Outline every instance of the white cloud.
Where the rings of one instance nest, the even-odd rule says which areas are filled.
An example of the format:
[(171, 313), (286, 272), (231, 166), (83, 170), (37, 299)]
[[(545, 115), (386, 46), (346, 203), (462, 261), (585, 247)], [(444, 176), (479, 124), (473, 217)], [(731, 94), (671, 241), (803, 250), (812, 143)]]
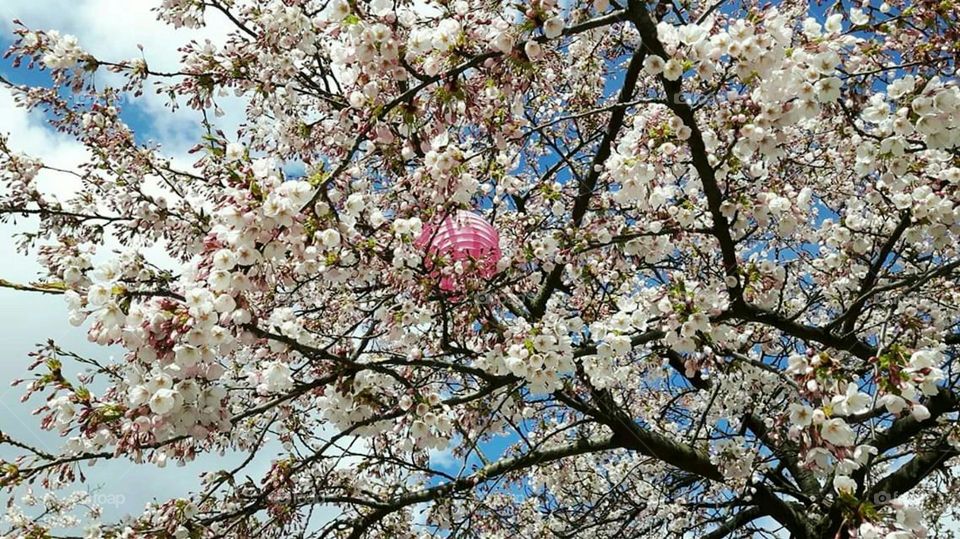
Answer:
[(157, 70), (173, 71), (177, 69), (180, 60), (179, 45), (191, 39), (209, 38), (216, 42), (222, 41), (231, 27), (224, 17), (212, 16), (207, 27), (199, 29), (176, 29), (158, 22), (151, 7), (159, 3), (142, 1), (120, 2), (113, 0), (0, 0), (4, 16), (1, 22), (7, 32), (13, 29), (12, 19), (18, 19), (28, 27), (39, 30), (53, 29), (77, 36), (83, 48), (96, 56), (118, 59), (128, 59), (141, 56), (137, 45), (142, 45), (149, 64)]
[[(0, 91), (0, 117), (4, 120), (0, 127), (0, 132), (10, 136), (9, 146), (15, 151), (25, 153), (32, 156), (42, 156), (45, 164), (62, 169), (72, 169), (85, 160), (88, 154), (82, 145), (71, 138), (50, 129), (39, 114), (31, 115), (16, 105), (13, 96), (3, 87)], [(55, 193), (61, 197), (75, 190), (77, 184), (70, 175), (45, 173), (40, 179), (40, 187), (46, 192)]]
[[(207, 38), (218, 47), (224, 43), (233, 27), (231, 22), (219, 12), (210, 10), (206, 27), (197, 29), (175, 28), (158, 21), (151, 7), (160, 3), (144, 1), (118, 2), (114, 0), (0, 0), (0, 28), (9, 38), (14, 27), (12, 20), (18, 20), (29, 28), (37, 30), (55, 30), (76, 36), (84, 50), (103, 60), (120, 61), (144, 57), (152, 70), (160, 72), (178, 72), (182, 54), (178, 49), (193, 39), (202, 42)], [(125, 105), (137, 107), (147, 120), (139, 128), (148, 131), (153, 140), (162, 144), (167, 152), (182, 153), (195, 143), (201, 117), (200, 113), (183, 106), (173, 114), (168, 107), (168, 96), (157, 93), (149, 80), (141, 97), (128, 99)], [(225, 115), (214, 122), (228, 134), (235, 131), (243, 116), (244, 100), (235, 97), (218, 97), (217, 101)], [(100, 71), (96, 76), (104, 83), (118, 85), (119, 76)]]

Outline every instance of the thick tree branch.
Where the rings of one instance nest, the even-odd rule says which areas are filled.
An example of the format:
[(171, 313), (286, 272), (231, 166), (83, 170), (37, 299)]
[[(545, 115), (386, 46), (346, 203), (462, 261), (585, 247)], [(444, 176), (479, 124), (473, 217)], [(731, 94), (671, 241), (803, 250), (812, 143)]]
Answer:
[(933, 450), (918, 453), (915, 457), (892, 473), (887, 476), (876, 484), (867, 492), (866, 500), (875, 500), (882, 495), (884, 499), (891, 499), (896, 498), (910, 491), (933, 472), (944, 468), (948, 460), (959, 455), (957, 449), (942, 439)]
[(877, 448), (880, 453), (906, 443), (923, 430), (936, 425), (938, 417), (956, 410), (960, 405), (960, 400), (950, 389), (942, 388), (939, 392), (928, 400), (925, 404), (931, 416), (923, 421), (918, 421), (911, 415), (907, 415), (893, 422), (888, 429), (878, 434), (866, 443)]
[(709, 533), (703, 535), (701, 539), (722, 539), (765, 514), (759, 507), (751, 507), (736, 514), (721, 524), (715, 529)]
[(603, 437), (601, 438), (580, 440), (560, 446), (531, 452), (515, 458), (508, 458), (482, 468), (476, 472), (452, 482), (402, 495), (384, 504), (379, 508), (361, 518), (355, 525), (349, 539), (359, 539), (372, 526), (381, 519), (393, 512), (414, 504), (438, 499), (459, 492), (473, 489), (479, 484), (501, 476), (537, 465), (541, 465), (578, 455), (614, 449), (621, 447), (614, 437)]
[[(592, 161), (589, 173), (583, 182), (579, 182), (577, 195), (571, 215), (574, 228), (578, 228), (582, 223), (588, 209), (593, 193), (603, 169), (602, 165), (611, 154), (612, 145), (623, 126), (628, 107), (622, 107), (613, 109), (603, 138)], [(541, 290), (530, 307), (531, 316), (538, 319), (544, 315), (547, 303), (554, 292), (560, 285), (562, 281), (564, 265), (557, 265), (549, 274)], [(641, 48), (633, 54), (627, 68), (617, 102), (623, 104), (632, 101), (638, 79), (646, 54)]]
[(862, 279), (857, 297), (853, 304), (839, 317), (830, 323), (826, 328), (831, 329), (842, 322), (842, 334), (848, 334), (853, 332), (857, 321), (869, 297), (869, 293), (877, 283), (880, 272), (897, 243), (911, 223), (911, 218), (909, 212), (903, 212), (897, 227), (888, 238), (873, 261), (867, 273)]
[[(730, 224), (721, 211), (723, 196), (713, 168), (710, 163), (705, 143), (693, 110), (685, 100), (682, 91), (682, 79), (672, 81), (660, 76), (667, 98), (667, 105), (692, 132), (687, 141), (695, 169), (701, 180), (708, 207), (713, 223), (713, 232), (720, 246), (725, 275), (736, 280), (734, 286), (730, 287), (731, 300), (735, 303), (742, 301), (742, 286), (740, 282), (735, 243), (730, 232)], [(631, 19), (641, 36), (645, 47), (652, 53), (665, 59), (669, 57), (658, 37), (656, 25), (643, 5), (639, 0), (629, 0)]]

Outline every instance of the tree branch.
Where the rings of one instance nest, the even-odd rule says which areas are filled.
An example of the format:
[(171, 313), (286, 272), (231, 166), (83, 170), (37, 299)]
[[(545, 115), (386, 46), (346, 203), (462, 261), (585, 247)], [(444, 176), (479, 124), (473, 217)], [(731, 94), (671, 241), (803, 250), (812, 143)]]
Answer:
[[(610, 155), (612, 144), (623, 127), (627, 106), (613, 109), (603, 138), (592, 161), (588, 176), (578, 186), (578, 192), (571, 215), (574, 228), (578, 228), (584, 219), (593, 193), (602, 171), (602, 165)], [(646, 53), (643, 49), (639, 49), (631, 57), (618, 98), (616, 103), (623, 104), (630, 102), (633, 96)], [(554, 292), (561, 285), (564, 265), (557, 265), (550, 273), (543, 287), (530, 308), (531, 315), (537, 319), (544, 315), (547, 303)]]
[(482, 468), (470, 475), (451, 482), (406, 494), (398, 497), (360, 519), (354, 526), (349, 539), (359, 539), (372, 526), (381, 519), (391, 513), (410, 505), (433, 500), (459, 492), (472, 489), (477, 485), (495, 478), (536, 465), (540, 465), (582, 454), (611, 450), (620, 447), (613, 436), (594, 439), (584, 439), (557, 447), (531, 452), (521, 456), (502, 460)]

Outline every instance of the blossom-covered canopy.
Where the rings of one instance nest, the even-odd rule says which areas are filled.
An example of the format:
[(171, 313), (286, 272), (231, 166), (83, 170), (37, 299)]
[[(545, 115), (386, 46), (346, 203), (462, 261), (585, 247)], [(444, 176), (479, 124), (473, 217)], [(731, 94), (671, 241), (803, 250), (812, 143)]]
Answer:
[[(72, 36), (17, 25), (10, 55), (13, 64), (49, 73), (49, 85), (3, 84), (23, 105), (86, 148), (83, 163), (69, 171), (19, 150), (16, 133), (0, 138), (0, 219), (17, 225), (23, 249), (44, 266), (37, 283), (0, 283), (26, 293), (62, 294), (70, 320), (104, 351), (89, 358), (51, 341), (40, 345), (22, 382), (43, 427), (62, 436), (63, 446), (49, 450), (3, 435), (0, 483), (13, 497), (29, 486), (45, 495), (10, 504), (0, 534), (11, 537), (74, 535), (85, 526), (89, 537), (421, 538), (426, 537), (765, 537), (891, 539), (946, 537), (958, 508), (960, 301), (960, 11), (955, 0), (826, 1), (449, 0), (162, 0), (156, 16), (175, 27), (201, 28), (215, 19), (233, 28), (226, 39), (185, 42), (177, 70), (152, 66), (149, 51), (131, 51), (131, 59), (97, 58)], [(241, 466), (207, 471), (197, 492), (134, 509), (126, 519), (104, 517), (81, 492), (84, 466), (112, 459), (153, 466), (221, 453), (240, 454)], [(190, 156), (172, 155), (130, 129), (125, 101), (145, 92), (168, 96), (172, 114), (187, 114), (200, 124)], [(219, 129), (226, 97), (242, 103), (238, 131)], [(467, 259), (436, 257), (461, 242), (459, 218), (471, 221)], [(476, 275), (482, 276), (437, 294), (437, 276)], [(441, 243), (422, 245), (434, 225)], [(71, 186), (51, 192), (45, 177)], [(266, 474), (249, 463), (270, 461)]]

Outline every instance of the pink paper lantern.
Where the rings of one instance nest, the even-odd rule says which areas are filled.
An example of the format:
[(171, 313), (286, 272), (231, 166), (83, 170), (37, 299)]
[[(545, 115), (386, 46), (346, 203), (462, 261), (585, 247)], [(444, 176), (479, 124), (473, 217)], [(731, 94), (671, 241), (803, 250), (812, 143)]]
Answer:
[[(434, 224), (426, 224), (415, 245), (425, 251), (427, 255), (425, 266), (430, 270), (434, 259), (442, 257), (451, 262), (468, 261), (473, 272), (462, 277), (476, 276), (487, 279), (496, 273), (498, 263), (502, 255), (499, 244), (499, 234), (492, 225), (475, 213), (467, 211), (458, 211), (444, 219), (438, 226)], [(440, 280), (440, 288), (448, 292), (462, 288), (463, 284), (458, 277), (446, 273)]]

